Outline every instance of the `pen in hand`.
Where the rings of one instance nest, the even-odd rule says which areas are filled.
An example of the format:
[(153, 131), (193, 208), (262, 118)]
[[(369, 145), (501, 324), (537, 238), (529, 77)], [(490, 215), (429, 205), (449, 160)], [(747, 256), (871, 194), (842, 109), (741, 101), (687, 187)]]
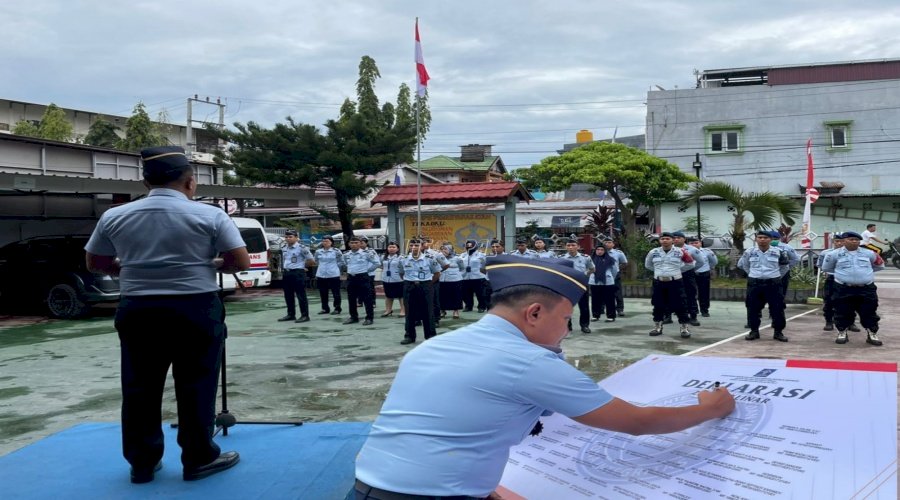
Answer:
[(713, 391), (717, 390), (720, 386), (720, 382), (716, 381), (714, 384)]

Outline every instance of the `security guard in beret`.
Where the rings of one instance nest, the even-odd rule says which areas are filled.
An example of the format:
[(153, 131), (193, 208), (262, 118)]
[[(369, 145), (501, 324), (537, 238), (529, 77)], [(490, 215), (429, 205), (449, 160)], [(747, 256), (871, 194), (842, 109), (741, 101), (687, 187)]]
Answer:
[(674, 235), (670, 232), (663, 232), (660, 236), (659, 241), (661, 246), (653, 249), (646, 255), (644, 264), (645, 268), (652, 271), (654, 275), (652, 291), (653, 319), (655, 326), (649, 333), (650, 337), (662, 335), (664, 317), (666, 313), (676, 313), (680, 326), (680, 337), (690, 339), (691, 333), (688, 327), (689, 319), (686, 308), (683, 281), (682, 266), (686, 264), (693, 264), (693, 259), (690, 254), (680, 248), (674, 247)]
[(587, 290), (587, 276), (562, 260), (523, 259), (512, 256), (498, 256), (489, 260), (487, 269), (496, 290), (491, 310), (476, 322), (430, 340), (410, 351), (403, 359), (368, 438), (356, 460), (355, 498), (407, 500), (496, 498), (494, 492), (499, 483), (512, 446), (524, 441), (541, 416), (557, 412), (585, 425), (637, 435), (676, 432), (732, 413), (735, 401), (725, 388), (697, 392), (698, 404), (682, 407), (638, 407), (615, 397), (563, 359), (561, 341), (567, 335), (566, 320)]
[(249, 268), (250, 260), (246, 245), (233, 221), (221, 209), (192, 201), (197, 185), (193, 171), (181, 147), (165, 146), (142, 150), (144, 185), (150, 189), (148, 197), (110, 209), (103, 214), (85, 248), (88, 270), (120, 276), (121, 296), (115, 318), (121, 353), (122, 415), (122, 453), (131, 466), (131, 483), (148, 483), (161, 466), (165, 442), (161, 422), (161, 405), (167, 372), (172, 365), (178, 401), (178, 442), (182, 449), (183, 480), (201, 479), (234, 466), (240, 458), (236, 452), (222, 452), (213, 439), (217, 385), (223, 347), (227, 335), (224, 307), (219, 295), (216, 272), (235, 273)]
[(761, 321), (761, 312), (764, 306), (768, 305), (774, 331), (774, 340), (787, 342), (788, 338), (782, 333), (786, 325), (785, 312), (780, 267), (789, 263), (789, 257), (786, 253), (771, 245), (772, 235), (765, 231), (761, 231), (756, 234), (757, 247), (747, 249), (738, 261), (738, 267), (744, 270), (748, 275), (746, 304), (748, 321), (750, 331), (745, 340), (752, 341), (760, 338), (759, 329)]
[[(297, 231), (290, 229), (285, 232), (285, 244), (281, 246), (283, 270), (282, 284), (284, 297), (287, 308), (287, 315), (277, 321), (287, 321), (294, 320), (298, 323), (310, 321), (307, 295), (306, 290), (306, 269), (315, 265), (315, 261), (310, 250), (299, 242)], [(301, 314), (299, 319), (296, 318), (295, 296), (299, 305)]]
[[(369, 247), (369, 239), (364, 235), (359, 237), (361, 250), (372, 255), (379, 261), (379, 267), (381, 267), (381, 259), (377, 252), (372, 248)], [(375, 275), (376, 271), (373, 270), (368, 273), (370, 285), (369, 288), (373, 305), (375, 302)], [(356, 306), (359, 307), (364, 305), (364, 300), (360, 297)]]
[(416, 322), (422, 322), (425, 340), (436, 336), (434, 308), (432, 301), (434, 297), (433, 290), (437, 285), (442, 267), (435, 258), (422, 252), (421, 240), (414, 239), (409, 242), (409, 255), (402, 259), (404, 286), (404, 299), (407, 309), (407, 315), (405, 319), (405, 334), (401, 344), (405, 345), (414, 343), (416, 339)]
[(691, 245), (686, 245), (686, 237), (684, 233), (680, 231), (672, 232), (673, 236), (673, 245), (690, 255), (693, 261), (689, 263), (682, 263), (681, 269), (682, 277), (682, 281), (684, 285), (686, 310), (689, 316), (689, 323), (693, 326), (700, 326), (697, 316), (699, 312), (697, 298), (697, 284), (696, 280), (695, 267), (702, 257), (701, 252), (696, 248)]
[[(626, 254), (621, 250), (617, 248), (614, 240), (609, 237), (605, 237), (602, 241), (609, 255), (614, 256), (618, 262), (618, 268), (615, 277), (616, 293), (615, 297), (617, 317), (625, 317), (624, 310), (624, 301), (623, 288), (621, 283), (622, 273), (628, 264), (628, 260)], [(597, 314), (596, 310), (593, 314)]]
[(838, 330), (838, 335), (835, 342), (842, 345), (848, 342), (847, 331), (858, 313), (860, 323), (867, 333), (866, 343), (880, 347), (883, 343), (878, 336), (879, 325), (877, 288), (874, 282), (874, 273), (884, 269), (884, 261), (880, 255), (867, 249), (860, 247), (861, 235), (855, 232), (849, 231), (843, 234), (844, 246), (828, 254), (824, 259), (822, 270), (834, 274), (834, 288), (835, 324)]
[(782, 295), (786, 297), (788, 292), (791, 275), (791, 269), (799, 265), (800, 259), (794, 248), (789, 244), (781, 241), (781, 232), (773, 230), (768, 232), (772, 239), (771, 245), (777, 247), (788, 256), (788, 263), (780, 266), (780, 271), (782, 283)]
[[(590, 257), (579, 252), (579, 244), (575, 241), (568, 241), (566, 244), (566, 253), (559, 257), (559, 260), (571, 261), (575, 270), (582, 273), (587, 277), (591, 275), (595, 270), (594, 263)], [(585, 293), (580, 299), (578, 303), (579, 313), (579, 323), (581, 332), (587, 334), (591, 333), (590, 324), (591, 317), (589, 301), (589, 293)], [(569, 328), (572, 329), (570, 320)]]
[(374, 310), (374, 294), (370, 291), (371, 282), (368, 274), (380, 266), (380, 261), (375, 253), (364, 251), (361, 247), (360, 238), (355, 236), (349, 240), (351, 250), (343, 254), (348, 277), (347, 284), (348, 302), (350, 318), (344, 321), (343, 324), (351, 324), (359, 322), (357, 303), (361, 299), (365, 308), (365, 319), (362, 324), (366, 326), (373, 324)]
[(708, 248), (704, 248), (701, 241), (696, 237), (691, 236), (686, 239), (687, 243), (697, 249), (700, 253), (700, 257), (695, 268), (695, 274), (697, 286), (697, 302), (699, 311), (703, 317), (709, 317), (710, 299), (711, 271), (718, 265), (718, 258), (714, 252)]
[(464, 305), (463, 312), (471, 312), (477, 301), (477, 308), (479, 313), (484, 312), (487, 308), (485, 264), (486, 256), (479, 250), (477, 240), (470, 239), (465, 242), (465, 252), (461, 255), (464, 265), (462, 291), (462, 297)]
[[(826, 276), (823, 286), (823, 314), (825, 321), (825, 325), (823, 331), (834, 331), (834, 274), (823, 270), (822, 273)], [(816, 266), (820, 269), (823, 267), (825, 257), (829, 254), (843, 247), (843, 233), (837, 232), (832, 237), (833, 248), (823, 250), (817, 258)], [(854, 323), (847, 329), (852, 332), (860, 332), (859, 327)]]
[(527, 248), (528, 239), (523, 238), (519, 238), (516, 243), (516, 249), (509, 254), (511, 255), (523, 258), (534, 259), (538, 258), (538, 254), (533, 250)]
[[(440, 265), (442, 271), (448, 268), (450, 264), (448, 260), (440, 250), (432, 248), (433, 240), (421, 235), (417, 238), (420, 242), (420, 251), (434, 260)], [(441, 311), (440, 308), (440, 288), (438, 284), (432, 287), (432, 302), (434, 322), (435, 326), (439, 325)]]

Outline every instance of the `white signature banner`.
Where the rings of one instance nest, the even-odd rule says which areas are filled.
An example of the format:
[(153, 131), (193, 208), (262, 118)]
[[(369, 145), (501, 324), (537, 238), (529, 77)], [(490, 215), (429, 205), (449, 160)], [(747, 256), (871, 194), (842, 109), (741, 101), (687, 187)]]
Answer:
[(711, 389), (717, 381), (736, 397), (736, 410), (727, 418), (710, 421), (682, 432), (660, 435), (634, 436), (587, 427), (560, 415), (543, 418), (544, 431), (513, 448), (498, 490), (505, 499), (654, 499), (659, 498), (682, 499), (868, 499), (895, 500), (897, 496), (897, 363), (716, 358), (651, 355), (605, 379), (600, 385), (617, 397), (641, 406), (682, 406), (695, 404), (697, 391)]

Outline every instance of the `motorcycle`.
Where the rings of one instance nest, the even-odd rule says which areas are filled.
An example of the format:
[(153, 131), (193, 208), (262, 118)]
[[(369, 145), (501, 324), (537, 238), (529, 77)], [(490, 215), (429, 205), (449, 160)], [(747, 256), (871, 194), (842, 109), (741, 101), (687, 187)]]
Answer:
[(886, 262), (890, 261), (895, 267), (900, 268), (900, 238), (898, 238), (888, 243), (889, 247), (888, 249), (884, 250), (881, 254), (882, 259)]

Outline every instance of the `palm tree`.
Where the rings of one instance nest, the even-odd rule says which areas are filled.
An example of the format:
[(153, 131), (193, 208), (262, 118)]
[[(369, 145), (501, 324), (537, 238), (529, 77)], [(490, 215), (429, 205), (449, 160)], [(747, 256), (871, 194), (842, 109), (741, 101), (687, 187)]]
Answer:
[(757, 231), (781, 226), (782, 221), (790, 225), (794, 224), (795, 218), (801, 214), (801, 208), (795, 201), (785, 196), (773, 192), (745, 193), (740, 189), (727, 183), (719, 181), (710, 182), (702, 182), (691, 190), (683, 200), (686, 206), (694, 204), (702, 197), (710, 196), (720, 198), (734, 207), (734, 220), (729, 231), (733, 241), (731, 269), (733, 268), (738, 257), (743, 254), (745, 237), (748, 230)]

